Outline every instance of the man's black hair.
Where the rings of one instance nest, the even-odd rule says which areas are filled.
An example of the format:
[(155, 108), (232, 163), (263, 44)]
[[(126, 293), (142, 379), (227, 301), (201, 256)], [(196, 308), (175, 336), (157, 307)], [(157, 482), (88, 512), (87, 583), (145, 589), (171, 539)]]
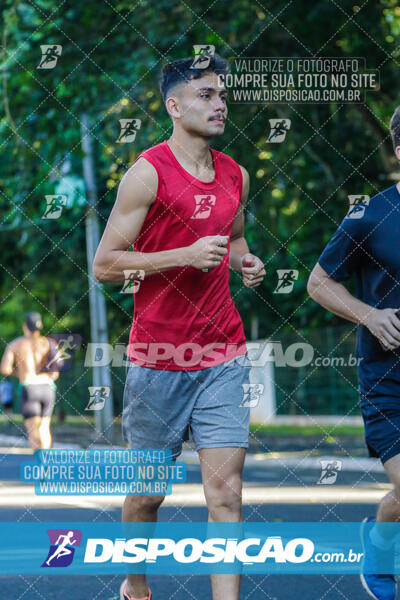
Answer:
[(25, 317), (24, 322), (27, 328), (32, 332), (40, 330), (43, 326), (41, 316), (38, 312), (30, 312), (25, 315)]
[(190, 68), (195, 58), (186, 58), (175, 61), (164, 66), (162, 70), (160, 89), (164, 102), (166, 99), (171, 88), (180, 83), (188, 83), (193, 79), (197, 79), (206, 73), (215, 73), (218, 75), (226, 75), (228, 72), (228, 62), (216, 53), (210, 57), (209, 65), (205, 68)]
[(393, 143), (394, 149), (399, 146), (400, 146), (400, 106), (398, 106), (392, 116), (390, 123), (390, 131)]

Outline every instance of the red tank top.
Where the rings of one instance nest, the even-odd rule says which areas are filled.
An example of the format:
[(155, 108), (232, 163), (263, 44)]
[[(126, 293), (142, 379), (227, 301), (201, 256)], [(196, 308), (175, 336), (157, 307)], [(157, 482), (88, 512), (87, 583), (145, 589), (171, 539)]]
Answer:
[[(216, 365), (247, 352), (242, 321), (231, 297), (229, 287), (229, 244), (228, 253), (217, 267), (212, 268), (208, 273), (190, 266), (175, 268), (145, 277), (139, 284), (134, 294), (134, 313), (127, 355), (130, 360), (142, 366), (159, 369), (176, 370), (196, 370)], [(156, 198), (150, 208), (137, 238), (133, 246), (134, 250), (147, 253), (189, 246), (201, 237), (212, 235), (230, 236), (234, 218), (238, 209), (242, 190), (242, 175), (239, 165), (227, 155), (211, 148), (215, 172), (214, 181), (206, 183), (195, 178), (182, 167), (165, 141), (142, 153), (138, 158), (143, 157), (154, 166), (158, 174), (158, 188)]]

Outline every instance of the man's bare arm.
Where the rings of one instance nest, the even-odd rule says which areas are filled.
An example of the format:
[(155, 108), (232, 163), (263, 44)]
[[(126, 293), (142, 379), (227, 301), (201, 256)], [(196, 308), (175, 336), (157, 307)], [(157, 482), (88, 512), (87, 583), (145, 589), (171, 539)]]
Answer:
[(331, 312), (354, 323), (361, 324), (367, 327), (374, 336), (377, 337), (384, 347), (388, 349), (396, 349), (400, 344), (400, 320), (395, 316), (396, 308), (378, 309), (363, 302), (355, 297), (340, 283), (331, 278), (321, 266), (317, 262), (308, 280), (307, 290), (312, 299)]
[(247, 170), (240, 166), (242, 172), (243, 180), (242, 193), (239, 206), (233, 223), (230, 241), (230, 247), (229, 264), (232, 269), (238, 271), (242, 271), (242, 256), (249, 253), (249, 248), (244, 236), (244, 226), (245, 222), (244, 215), (244, 208), (247, 202), (249, 191), (249, 176)]
[(100, 282), (124, 282), (124, 270), (143, 270), (146, 276), (175, 268), (190, 265), (199, 269), (216, 266), (220, 263), (227, 251), (223, 246), (218, 246), (222, 236), (208, 236), (200, 239), (190, 246), (151, 253), (138, 252), (129, 250), (139, 234), (147, 214), (156, 197), (158, 182), (158, 176), (156, 170), (146, 159), (142, 158), (130, 168), (121, 181), (118, 191), (117, 197), (95, 256), (93, 267), (94, 276)]
[(242, 192), (239, 206), (232, 226), (230, 250), (229, 263), (231, 268), (242, 273), (243, 284), (247, 287), (252, 288), (258, 287), (262, 282), (266, 274), (263, 261), (256, 256), (250, 253), (244, 234), (244, 209), (247, 202), (249, 191), (249, 176), (247, 171), (244, 167), (240, 166), (242, 174), (243, 180)]
[(54, 381), (58, 379), (60, 375), (59, 371), (55, 371), (47, 373), (48, 376)]
[(12, 344), (9, 344), (6, 349), (2, 358), (0, 366), (0, 371), (2, 375), (9, 376), (14, 373), (14, 365), (15, 357), (13, 349)]

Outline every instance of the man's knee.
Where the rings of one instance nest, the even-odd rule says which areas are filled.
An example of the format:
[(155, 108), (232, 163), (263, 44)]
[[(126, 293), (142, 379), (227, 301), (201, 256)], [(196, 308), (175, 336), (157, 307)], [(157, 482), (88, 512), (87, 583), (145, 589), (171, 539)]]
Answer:
[(45, 431), (45, 432), (50, 430), (50, 420), (47, 418), (42, 418), (39, 425), (41, 431)]
[(208, 484), (205, 489), (205, 493), (208, 507), (211, 517), (218, 519), (219, 514), (227, 512), (240, 515), (242, 503), (242, 481), (240, 475), (235, 475), (230, 477), (225, 481), (222, 480)]
[(36, 438), (39, 437), (40, 429), (40, 422), (38, 418), (34, 417), (33, 418), (27, 419), (25, 421), (25, 426), (28, 436)]
[(393, 489), (391, 493), (391, 497), (393, 500), (398, 499), (400, 503), (400, 472), (392, 470), (389, 474), (390, 480), (393, 486)]
[(127, 496), (125, 500), (126, 505), (128, 509), (140, 511), (151, 512), (158, 510), (164, 500), (165, 496), (143, 496), (135, 495), (133, 496)]
[(398, 510), (400, 511), (400, 480), (394, 480), (396, 481), (392, 481), (393, 487), (393, 489), (388, 496), (390, 496), (390, 497), (386, 498), (391, 501), (391, 503), (396, 505)]

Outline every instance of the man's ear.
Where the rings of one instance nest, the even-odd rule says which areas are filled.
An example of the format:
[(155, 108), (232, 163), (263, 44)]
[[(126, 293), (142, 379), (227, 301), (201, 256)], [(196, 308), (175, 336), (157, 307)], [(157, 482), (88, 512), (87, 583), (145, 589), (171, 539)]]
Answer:
[(396, 157), (400, 162), (400, 146), (396, 146), (395, 151)]
[(168, 97), (165, 104), (166, 106), (167, 111), (171, 118), (179, 119), (181, 117), (181, 113), (180, 102), (177, 96), (171, 96), (169, 97)]
[(183, 99), (184, 83), (179, 83), (174, 85), (166, 99), (165, 104), (167, 111), (171, 118), (178, 119), (182, 117), (183, 113)]

